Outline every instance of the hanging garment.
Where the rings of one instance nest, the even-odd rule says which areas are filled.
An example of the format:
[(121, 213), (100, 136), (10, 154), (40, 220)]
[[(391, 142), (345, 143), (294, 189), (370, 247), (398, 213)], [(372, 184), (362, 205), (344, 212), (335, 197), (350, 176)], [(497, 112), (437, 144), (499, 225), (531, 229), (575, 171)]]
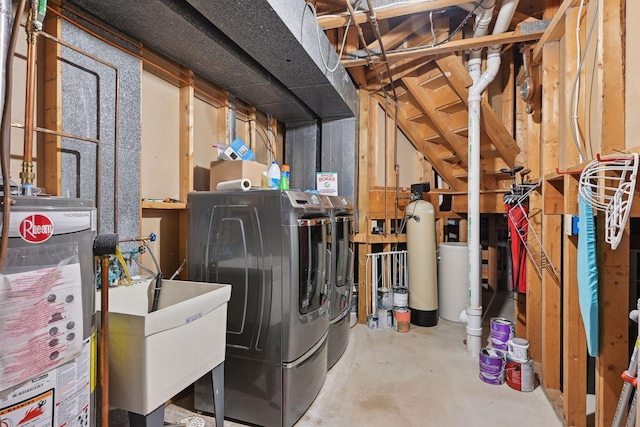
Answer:
[(526, 243), (528, 230), (528, 200), (520, 203), (505, 200), (505, 211), (507, 212), (510, 241), (512, 269), (512, 277), (511, 290), (520, 293), (526, 293), (527, 267), (526, 261), (527, 259)]
[[(588, 352), (590, 356), (594, 357), (598, 356), (598, 334), (599, 330), (598, 307), (598, 272), (596, 254), (596, 234), (595, 230), (596, 226), (592, 207), (580, 195), (579, 200), (579, 224), (577, 269), (578, 277), (579, 303), (586, 334)], [(586, 191), (592, 191), (589, 187)]]

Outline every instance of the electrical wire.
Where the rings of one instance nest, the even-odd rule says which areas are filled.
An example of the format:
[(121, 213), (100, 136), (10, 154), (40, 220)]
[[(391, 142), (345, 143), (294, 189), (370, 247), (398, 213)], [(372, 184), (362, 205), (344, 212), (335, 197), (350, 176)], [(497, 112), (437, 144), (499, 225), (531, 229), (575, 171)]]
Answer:
[(430, 25), (430, 29), (433, 41), (434, 43), (436, 40), (436, 35), (433, 26), (433, 11), (430, 11), (429, 14)]
[[(315, 5), (308, 1), (305, 1), (306, 5), (311, 9), (314, 16), (315, 22), (316, 31), (318, 47), (321, 59), (325, 68), (328, 72), (332, 73), (337, 70), (337, 69), (340, 64), (346, 42), (347, 37), (349, 28), (352, 21), (352, 19), (350, 16), (345, 29), (342, 42), (339, 54), (336, 63), (333, 67), (329, 67), (325, 58), (322, 52), (322, 48), (321, 44), (319, 24), (317, 24), (318, 17)], [(304, 19), (304, 12), (303, 17)]]
[(8, 246), (10, 221), (10, 210), (11, 206), (10, 183), (9, 159), (10, 153), (10, 134), (11, 108), (13, 73), (13, 60), (20, 24), (20, 18), (25, 8), (26, 0), (20, 0), (16, 10), (13, 23), (7, 51), (5, 77), (5, 84), (6, 84), (3, 102), (3, 109), (0, 127), (0, 165), (3, 182), (3, 204), (2, 235), (0, 238), (0, 271), (2, 271)]
[[(582, 142), (580, 138), (578, 127), (578, 103), (579, 95), (577, 96), (572, 96), (572, 102), (571, 127), (572, 134), (580, 156), (580, 161), (583, 162), (587, 159), (582, 149)], [(580, 63), (581, 54), (580, 31), (581, 30), (580, 23), (585, 0), (581, 0), (577, 15), (575, 32), (576, 34), (576, 63)], [(579, 74), (580, 72), (580, 68), (578, 68), (576, 74), (572, 91), (572, 95), (578, 92), (580, 84)], [(585, 51), (586, 53), (586, 46)]]
[[(579, 61), (575, 76), (571, 97), (571, 105), (575, 106), (573, 113), (570, 118), (571, 122), (569, 123), (573, 139), (579, 153), (581, 161), (583, 162), (587, 159), (582, 149), (582, 144), (579, 137), (578, 118), (577, 109), (579, 94), (577, 93), (579, 85), (580, 73), (586, 57), (595, 25), (598, 12), (599, 1), (596, 1), (592, 19), (586, 41), (584, 51)], [(577, 32), (576, 36), (578, 48), (578, 50), (580, 45), (579, 38), (579, 28), (580, 12), (578, 15)], [(579, 49), (577, 54), (580, 54)]]

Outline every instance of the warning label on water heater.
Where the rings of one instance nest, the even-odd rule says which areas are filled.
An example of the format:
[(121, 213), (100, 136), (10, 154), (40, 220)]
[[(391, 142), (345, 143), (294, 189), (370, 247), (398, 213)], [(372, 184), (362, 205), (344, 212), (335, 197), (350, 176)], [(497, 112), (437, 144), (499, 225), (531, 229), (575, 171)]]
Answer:
[(76, 256), (51, 268), (43, 268), (27, 272), (0, 276), (0, 355), (0, 390), (5, 390), (72, 360), (79, 355), (82, 349), (83, 322), (82, 315), (82, 295), (80, 265)]

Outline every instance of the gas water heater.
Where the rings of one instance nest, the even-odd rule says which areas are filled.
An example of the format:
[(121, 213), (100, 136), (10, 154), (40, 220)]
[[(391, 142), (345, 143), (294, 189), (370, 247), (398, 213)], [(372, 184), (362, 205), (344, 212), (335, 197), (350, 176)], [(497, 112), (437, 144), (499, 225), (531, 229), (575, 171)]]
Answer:
[(2, 426), (34, 425), (65, 426), (91, 426), (96, 424), (94, 389), (96, 385), (95, 363), (95, 280), (93, 258), (93, 243), (96, 233), (97, 216), (93, 201), (52, 197), (13, 196), (10, 215), (9, 240), (0, 277), (0, 420)]
[(436, 255), (435, 226), (435, 212), (432, 204), (424, 200), (417, 200), (408, 204), (405, 211), (406, 218), (408, 265), (409, 297), (409, 306), (411, 313), (411, 323), (420, 326), (435, 326), (438, 322), (437, 266)]

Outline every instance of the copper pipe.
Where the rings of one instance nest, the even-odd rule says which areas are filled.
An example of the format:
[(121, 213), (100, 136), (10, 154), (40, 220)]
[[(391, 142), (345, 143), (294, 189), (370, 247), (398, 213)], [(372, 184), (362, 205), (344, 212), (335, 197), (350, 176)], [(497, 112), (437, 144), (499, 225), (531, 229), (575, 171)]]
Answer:
[(27, 55), (26, 74), (27, 74), (25, 102), (26, 102), (25, 111), (24, 159), (25, 162), (31, 162), (33, 158), (33, 141), (34, 119), (35, 92), (36, 80), (36, 57), (37, 53), (36, 44), (29, 43), (27, 47)]
[[(72, 139), (99, 144), (101, 141), (97, 139), (90, 138), (78, 136), (64, 132), (62, 132), (36, 126), (34, 128), (35, 132), (37, 132), (59, 136)], [(24, 129), (24, 124), (18, 123), (11, 123), (12, 128)]]
[(34, 118), (35, 90), (37, 74), (37, 67), (36, 63), (37, 55), (37, 42), (40, 29), (37, 20), (37, 2), (31, 2), (29, 13), (25, 27), (27, 35), (27, 52), (26, 75), (27, 75), (25, 101), (25, 121), (24, 144), (24, 155), (20, 175), (23, 194), (31, 196), (35, 177), (33, 170), (33, 138)]
[(101, 426), (109, 427), (109, 349), (108, 332), (109, 310), (109, 285), (108, 278), (110, 258), (109, 254), (101, 256), (101, 320), (99, 345), (100, 349), (100, 381), (101, 403)]

